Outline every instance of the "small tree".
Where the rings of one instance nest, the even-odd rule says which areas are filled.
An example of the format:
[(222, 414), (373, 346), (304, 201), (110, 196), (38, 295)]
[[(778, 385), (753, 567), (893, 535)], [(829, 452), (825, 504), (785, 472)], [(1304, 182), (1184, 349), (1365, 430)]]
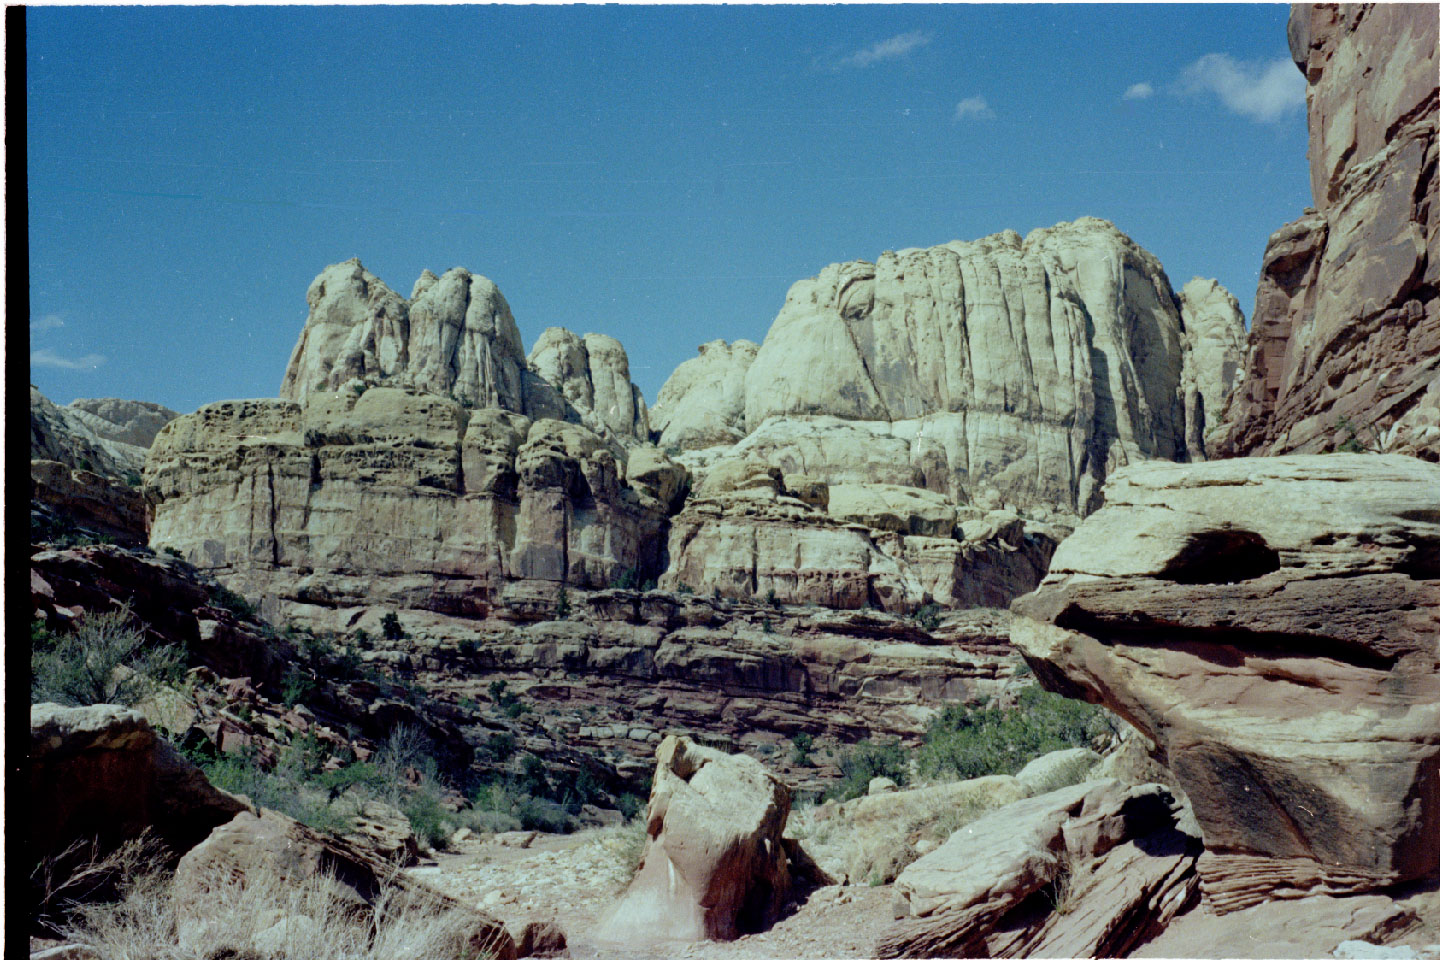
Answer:
[(571, 612), (571, 607), (566, 589), (562, 587), (559, 592), (554, 613), (555, 619), (562, 620), (568, 618)]
[(393, 611), (389, 611), (382, 617), (381, 624), (384, 636), (387, 640), (394, 641), (405, 639), (407, 635), (400, 623), (397, 614)]

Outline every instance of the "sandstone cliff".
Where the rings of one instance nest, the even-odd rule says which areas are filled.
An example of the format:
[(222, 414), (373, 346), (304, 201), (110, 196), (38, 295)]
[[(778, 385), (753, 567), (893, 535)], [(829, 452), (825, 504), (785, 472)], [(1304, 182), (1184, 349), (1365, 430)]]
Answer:
[(33, 534), (43, 537), (90, 535), (107, 537), (128, 543), (143, 543), (146, 538), (146, 504), (138, 489), (146, 452), (157, 431), (179, 414), (157, 404), (111, 398), (77, 400), (64, 408), (53, 404), (32, 384), (30, 395), (31, 459), (30, 492)]
[(1295, 5), (1288, 28), (1292, 57), (1307, 78), (1310, 176), (1315, 208), (1274, 233), (1266, 249), (1241, 390), (1233, 398), (1227, 430), (1215, 445), (1220, 456), (1324, 451), (1347, 445), (1440, 458), (1440, 257), (1436, 122), (1439, 99), (1436, 8), (1426, 4)]
[(305, 405), (283, 399), (215, 403), (169, 425), (156, 440), (144, 475), (154, 509), (151, 543), (178, 549), (200, 567), (234, 577), (243, 590), (295, 598), (307, 596), (476, 609), (510, 578), (606, 586), (624, 569), (654, 570), (660, 567), (661, 530), (667, 507), (658, 497), (684, 473), (666, 460), (647, 461), (647, 475), (628, 482), (625, 451), (576, 424), (529, 418), (494, 407), (471, 411), (455, 400), (410, 388), (376, 387), (315, 396)]
[[(1232, 379), (1222, 358), (1188, 363), (1191, 347), (1242, 337), (1239, 310), (1215, 310), (1196, 295), (1195, 334), (1158, 261), (1105, 221), (1088, 218), (1019, 236), (1009, 231), (972, 242), (884, 253), (875, 264), (862, 261), (831, 265), (816, 277), (796, 283), (754, 359), (739, 345), (709, 344), (661, 389), (660, 442), (692, 449), (765, 433), (768, 456), (800, 464), (792, 468), (830, 482), (874, 480), (926, 487), (962, 504), (1087, 512), (1098, 506), (1100, 486), (1111, 468), (1143, 458), (1184, 459), (1204, 453), (1197, 442), (1187, 442), (1188, 422), (1200, 413), (1187, 390), (1217, 405)], [(843, 437), (858, 432), (883, 438), (884, 453), (861, 451)], [(805, 452), (779, 437), (804, 435)], [(738, 380), (744, 374), (742, 415)], [(729, 455), (749, 454), (740, 444)]]
[(305, 405), (314, 396), (333, 393), (352, 382), (408, 388), (453, 399), (467, 408), (496, 408), (532, 417), (561, 419), (583, 424), (600, 433), (627, 441), (648, 440), (649, 426), (640, 392), (629, 381), (628, 359), (617, 340), (592, 333), (582, 339), (557, 327), (545, 331), (528, 361), (509, 304), (491, 280), (457, 267), (438, 277), (428, 270), (419, 278), (406, 301), (354, 259), (325, 268), (306, 292), (309, 314), (282, 381), (279, 397)]

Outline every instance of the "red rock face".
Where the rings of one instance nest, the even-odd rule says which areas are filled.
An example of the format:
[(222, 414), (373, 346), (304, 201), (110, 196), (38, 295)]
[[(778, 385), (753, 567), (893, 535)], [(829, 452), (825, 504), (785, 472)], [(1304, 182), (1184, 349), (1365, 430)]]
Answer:
[(1437, 79), (1437, 27), (1440, 11), (1434, 4), (1368, 5), (1295, 5), (1288, 30), (1292, 55), (1308, 81), (1309, 160), (1315, 209), (1275, 233), (1267, 246), (1251, 333), (1245, 380), (1230, 401), (1229, 427), (1212, 452), (1222, 456), (1331, 451), (1353, 438), (1363, 447), (1440, 459), (1440, 243), (1437, 239), (1436, 116), (1440, 100)]

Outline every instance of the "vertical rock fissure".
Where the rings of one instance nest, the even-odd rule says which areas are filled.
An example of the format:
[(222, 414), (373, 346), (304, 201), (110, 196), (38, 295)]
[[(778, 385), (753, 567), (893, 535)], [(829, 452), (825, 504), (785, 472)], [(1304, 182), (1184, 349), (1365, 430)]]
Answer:
[(275, 491), (274, 474), (274, 461), (270, 459), (267, 463), (267, 473), (269, 530), (272, 564), (278, 567), (280, 563), (280, 547), (277, 532), (277, 518), (278, 508)]

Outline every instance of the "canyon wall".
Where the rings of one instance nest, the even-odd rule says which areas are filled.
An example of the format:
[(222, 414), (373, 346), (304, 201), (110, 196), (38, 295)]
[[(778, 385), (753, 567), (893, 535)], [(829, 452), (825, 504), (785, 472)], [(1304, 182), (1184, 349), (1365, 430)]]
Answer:
[(1436, 8), (1429, 4), (1296, 5), (1288, 29), (1292, 57), (1307, 79), (1310, 178), (1315, 207), (1271, 236), (1264, 257), (1242, 386), (1234, 394), (1224, 435), (1213, 444), (1218, 456), (1328, 451), (1342, 447), (1409, 453), (1440, 460), (1440, 259), (1436, 129), (1440, 98)]
[[(1081, 515), (1097, 508), (1104, 477), (1117, 466), (1149, 457), (1173, 460), (1204, 456), (1199, 438), (1234, 378), (1234, 363), (1192, 361), (1193, 347), (1243, 338), (1243, 320), (1232, 298), (1176, 297), (1158, 261), (1106, 221), (1086, 218), (1033, 232), (1023, 239), (1011, 230), (975, 241), (884, 253), (877, 261), (836, 264), (794, 285), (762, 345), (709, 343), (662, 388), (653, 420), (662, 446), (698, 450), (746, 439), (723, 457), (756, 460), (762, 454), (769, 463), (832, 483), (875, 480), (932, 489), (956, 503)], [(856, 448), (868, 446), (873, 436), (884, 452)], [(1198, 337), (1188, 331), (1192, 324), (1209, 332)], [(715, 454), (686, 464), (710, 464)]]

